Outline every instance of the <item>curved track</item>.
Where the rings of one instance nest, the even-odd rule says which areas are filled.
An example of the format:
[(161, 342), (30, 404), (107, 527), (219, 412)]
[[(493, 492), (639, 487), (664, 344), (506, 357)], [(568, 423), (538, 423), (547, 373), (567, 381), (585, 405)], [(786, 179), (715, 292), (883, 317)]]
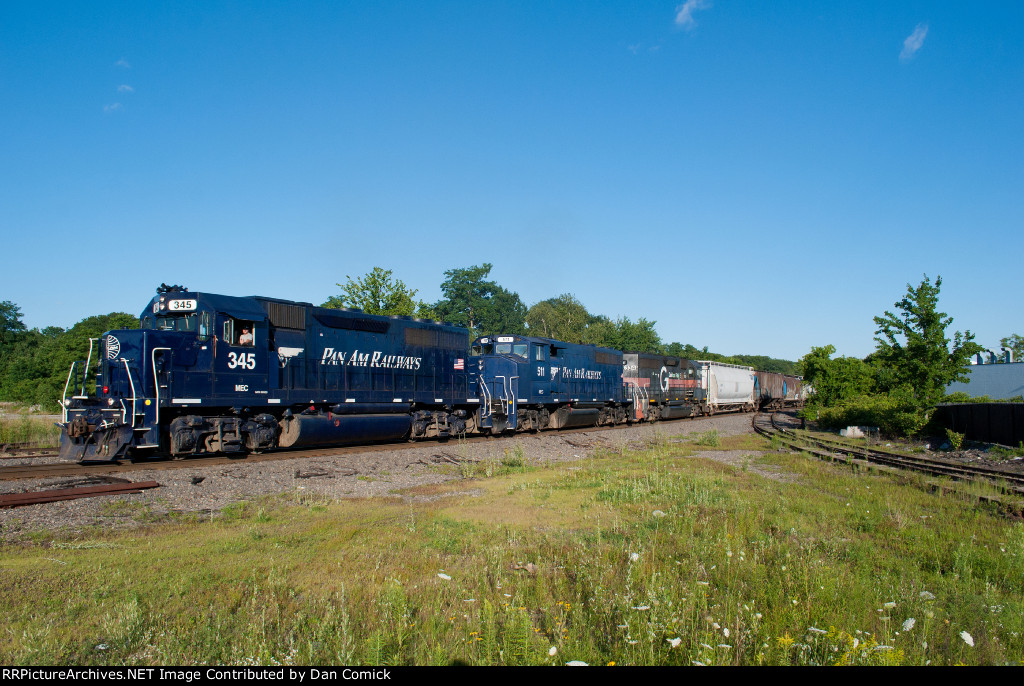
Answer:
[(837, 440), (809, 435), (792, 427), (781, 427), (776, 412), (767, 417), (759, 412), (752, 420), (754, 431), (768, 438), (774, 438), (791, 447), (831, 461), (841, 460), (855, 463), (880, 465), (886, 467), (916, 471), (938, 476), (943, 476), (956, 480), (983, 482), (995, 485), (1004, 492), (1024, 496), (1024, 476), (1019, 473), (987, 466), (973, 466), (942, 459), (913, 456), (865, 446), (852, 446)]

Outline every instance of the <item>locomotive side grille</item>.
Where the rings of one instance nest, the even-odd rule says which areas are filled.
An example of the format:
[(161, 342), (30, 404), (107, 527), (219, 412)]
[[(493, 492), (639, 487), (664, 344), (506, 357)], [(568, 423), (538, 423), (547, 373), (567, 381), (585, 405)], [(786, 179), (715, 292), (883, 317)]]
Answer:
[(387, 333), (390, 327), (390, 322), (361, 318), (352, 318), (327, 314), (315, 314), (314, 317), (323, 325), (331, 328), (363, 331), (375, 333)]
[(617, 355), (605, 352), (597, 351), (596, 354), (596, 361), (598, 364), (617, 365), (621, 365), (622, 363), (621, 357)]
[(296, 329), (305, 329), (306, 321), (305, 315), (306, 311), (305, 307), (265, 301), (263, 303), (269, 317), (271, 325), (278, 327)]
[(465, 336), (456, 333), (410, 327), (405, 329), (405, 344), (412, 346), (421, 346), (438, 347), (446, 349), (465, 349), (467, 341)]

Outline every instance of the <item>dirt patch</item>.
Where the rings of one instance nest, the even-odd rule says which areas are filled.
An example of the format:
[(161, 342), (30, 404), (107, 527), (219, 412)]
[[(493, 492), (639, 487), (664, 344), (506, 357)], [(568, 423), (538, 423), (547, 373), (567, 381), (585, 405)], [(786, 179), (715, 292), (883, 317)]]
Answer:
[(758, 459), (767, 453), (759, 451), (731, 450), (705, 450), (697, 453), (693, 456), (703, 458), (734, 467), (741, 470), (750, 472), (783, 483), (793, 483), (799, 479), (798, 475), (769, 465), (759, 464)]

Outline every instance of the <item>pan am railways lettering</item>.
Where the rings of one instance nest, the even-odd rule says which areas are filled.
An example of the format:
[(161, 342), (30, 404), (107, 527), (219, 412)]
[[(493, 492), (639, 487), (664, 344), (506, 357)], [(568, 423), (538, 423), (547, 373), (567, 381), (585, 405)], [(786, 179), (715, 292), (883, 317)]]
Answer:
[(396, 355), (384, 355), (379, 351), (361, 353), (356, 349), (350, 354), (344, 351), (337, 351), (333, 348), (325, 347), (321, 361), (321, 365), (338, 366), (355, 366), (377, 368), (419, 370), (422, 358)]

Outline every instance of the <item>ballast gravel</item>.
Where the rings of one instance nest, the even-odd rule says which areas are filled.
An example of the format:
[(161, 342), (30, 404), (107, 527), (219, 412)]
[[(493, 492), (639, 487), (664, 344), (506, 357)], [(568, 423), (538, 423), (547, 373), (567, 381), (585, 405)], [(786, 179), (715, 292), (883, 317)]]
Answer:
[[(611, 430), (565, 433), (553, 431), (491, 439), (483, 442), (429, 441), (400, 449), (385, 445), (368, 452), (254, 462), (243, 460), (227, 465), (192, 466), (167, 470), (149, 470), (111, 475), (118, 480), (157, 481), (161, 487), (134, 494), (98, 497), (0, 509), (0, 541), (15, 542), (34, 534), (60, 533), (71, 534), (88, 529), (114, 530), (144, 526), (175, 512), (216, 518), (227, 505), (260, 497), (286, 493), (329, 499), (353, 498), (423, 500), (431, 497), (408, 494), (410, 488), (462, 479), (480, 462), (501, 460), (521, 455), (531, 464), (566, 462), (589, 458), (602, 449), (643, 448), (658, 440), (682, 437), (715, 429), (724, 437), (752, 432), (750, 414), (727, 414), (710, 417), (617, 428)], [(60, 478), (0, 482), (0, 494), (104, 484), (102, 477)], [(695, 454), (739, 466), (752, 464), (752, 451), (703, 451)], [(781, 478), (778, 472), (763, 472), (770, 478)]]

